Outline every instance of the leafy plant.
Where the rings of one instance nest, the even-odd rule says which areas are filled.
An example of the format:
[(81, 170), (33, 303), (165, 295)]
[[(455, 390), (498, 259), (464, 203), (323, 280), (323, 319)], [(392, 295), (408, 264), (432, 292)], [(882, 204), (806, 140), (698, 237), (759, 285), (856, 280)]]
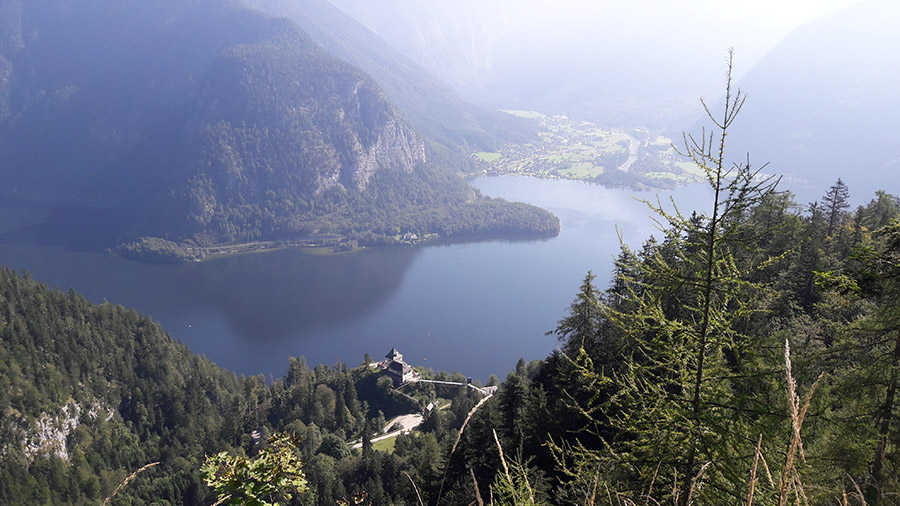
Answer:
[(290, 434), (277, 432), (269, 438), (265, 448), (254, 458), (229, 455), (226, 451), (207, 457), (201, 470), (208, 485), (218, 493), (218, 504), (225, 504), (259, 506), (275, 506), (282, 500), (290, 500), (295, 493), (303, 493), (308, 491), (307, 480), (302, 470), (304, 464), (299, 455), (300, 438)]

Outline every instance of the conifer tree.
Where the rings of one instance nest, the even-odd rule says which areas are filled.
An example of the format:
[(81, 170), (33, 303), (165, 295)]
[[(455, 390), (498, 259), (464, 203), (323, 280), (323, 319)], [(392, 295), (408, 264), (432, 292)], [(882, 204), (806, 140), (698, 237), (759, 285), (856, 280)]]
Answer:
[[(681, 505), (699, 501), (694, 487), (699, 475), (714, 485), (704, 488), (710, 502), (734, 501), (746, 467), (737, 457), (755, 444), (754, 435), (763, 409), (743, 382), (752, 377), (754, 340), (741, 331), (749, 317), (761, 308), (757, 296), (764, 287), (751, 281), (751, 273), (760, 266), (759, 255), (734, 254), (752, 247), (741, 224), (746, 212), (772, 192), (777, 181), (764, 177), (748, 163), (726, 165), (725, 142), (729, 129), (743, 106), (745, 95), (732, 87), (732, 55), (729, 51), (723, 114), (718, 119), (704, 102), (703, 107), (715, 127), (698, 138), (685, 134), (683, 153), (704, 172), (714, 195), (708, 213), (685, 216), (677, 209), (668, 212), (661, 203), (649, 204), (664, 225), (664, 243), (640, 254), (627, 253), (619, 257), (629, 263), (616, 268), (630, 277), (616, 281), (618, 303), (603, 305), (603, 315), (626, 340), (625, 372), (613, 378), (619, 390), (605, 407), (606, 413), (617, 413), (615, 422), (627, 437), (607, 450), (580, 448), (576, 460), (614, 461), (614, 476), (633, 481), (631, 487), (646, 488), (653, 476), (659, 490), (672, 491), (669, 499)], [(597, 371), (584, 371), (585, 380), (603, 383)]]
[(819, 450), (823, 461), (836, 463), (830, 471), (834, 479), (843, 481), (847, 475), (859, 482), (866, 492), (866, 501), (871, 505), (881, 504), (885, 491), (897, 487), (896, 477), (900, 466), (900, 456), (895, 450), (900, 441), (900, 428), (897, 421), (898, 393), (900, 386), (900, 262), (900, 221), (895, 220), (869, 235), (856, 249), (852, 266), (842, 271), (817, 272), (817, 282), (825, 292), (820, 313), (837, 329), (834, 347), (821, 354), (821, 361), (828, 366), (833, 377), (829, 401), (830, 405), (825, 443)]
[(849, 206), (849, 190), (846, 184), (839, 178), (834, 185), (831, 186), (822, 199), (822, 206), (827, 222), (826, 236), (832, 236)]
[(896, 221), (880, 230), (880, 244), (873, 254), (865, 258), (866, 265), (875, 279), (876, 288), (872, 290), (872, 295), (878, 298), (880, 303), (869, 319), (863, 322), (862, 330), (867, 330), (875, 335), (875, 342), (884, 352), (880, 353), (887, 373), (883, 378), (883, 397), (876, 413), (877, 444), (874, 454), (871, 473), (874, 485), (878, 492), (874, 496), (874, 504), (878, 504), (886, 477), (889, 473), (885, 472), (886, 467), (893, 467), (891, 474), (896, 478), (897, 466), (897, 456), (893, 455), (893, 466), (888, 466), (888, 445), (896, 446), (898, 439), (897, 434), (896, 407), (900, 402), (897, 397), (900, 386), (900, 282), (900, 222)]
[(589, 270), (580, 287), (579, 292), (569, 308), (569, 316), (559, 321), (556, 329), (546, 333), (549, 335), (554, 333), (563, 344), (563, 350), (568, 353), (572, 353), (583, 347), (590, 349), (599, 331), (600, 319), (600, 298), (594, 286), (595, 275)]

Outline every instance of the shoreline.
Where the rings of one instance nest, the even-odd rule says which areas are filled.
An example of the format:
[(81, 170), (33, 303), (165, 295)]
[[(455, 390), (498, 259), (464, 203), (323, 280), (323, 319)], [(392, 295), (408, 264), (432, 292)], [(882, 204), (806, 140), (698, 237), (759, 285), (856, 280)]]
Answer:
[(435, 233), (427, 234), (420, 238), (413, 234), (412, 238), (398, 237), (387, 239), (382, 242), (359, 244), (353, 239), (332, 236), (325, 240), (309, 238), (291, 241), (284, 240), (256, 241), (245, 243), (204, 247), (192, 246), (179, 246), (180, 253), (173, 249), (161, 250), (128, 250), (122, 245), (108, 251), (128, 260), (144, 263), (173, 264), (194, 262), (198, 263), (245, 255), (270, 253), (288, 249), (296, 249), (305, 254), (317, 256), (334, 256), (354, 253), (368, 249), (390, 247), (408, 247), (475, 242), (505, 241), (524, 242), (551, 240), (559, 235), (558, 231), (553, 234), (499, 233), (477, 234), (467, 234), (444, 236)]
[(288, 249), (297, 249), (307, 254), (321, 256), (342, 255), (374, 247), (395, 246), (414, 246), (434, 242), (442, 237), (437, 234), (429, 234), (420, 239), (416, 236), (410, 239), (392, 238), (381, 243), (369, 244), (358, 244), (356, 240), (341, 236), (331, 235), (320, 238), (309, 238), (290, 240), (255, 241), (242, 243), (212, 246), (190, 246), (168, 241), (162, 244), (153, 243), (154, 238), (143, 238), (141, 243), (122, 244), (109, 251), (125, 259), (145, 263), (172, 264), (209, 261), (243, 255), (273, 252)]

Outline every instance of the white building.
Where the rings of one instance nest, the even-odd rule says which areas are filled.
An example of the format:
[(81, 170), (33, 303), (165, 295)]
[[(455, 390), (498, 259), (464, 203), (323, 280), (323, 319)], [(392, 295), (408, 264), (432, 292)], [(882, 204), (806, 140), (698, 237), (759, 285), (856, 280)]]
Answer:
[(403, 355), (395, 348), (392, 348), (386, 356), (385, 369), (388, 373), (392, 375), (394, 379), (395, 387), (401, 384), (412, 380), (418, 376), (411, 365), (407, 364), (403, 359)]

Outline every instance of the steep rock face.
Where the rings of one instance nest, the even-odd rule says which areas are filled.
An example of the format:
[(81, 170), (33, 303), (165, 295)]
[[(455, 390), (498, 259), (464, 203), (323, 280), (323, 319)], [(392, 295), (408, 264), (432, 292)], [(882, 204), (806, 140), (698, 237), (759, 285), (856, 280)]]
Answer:
[(32, 459), (37, 456), (54, 456), (66, 462), (70, 458), (68, 440), (74, 430), (83, 423), (97, 420), (101, 414), (105, 414), (106, 421), (110, 420), (114, 415), (111, 410), (101, 408), (100, 403), (96, 401), (85, 409), (78, 401), (70, 400), (55, 413), (43, 412), (31, 422), (26, 416), (13, 417), (12, 422), (13, 427), (7, 427), (9, 433), (14, 435), (17, 440), (5, 441), (6, 446), (0, 445), (0, 454), (10, 451), (20, 451), (27, 459)]
[(411, 172), (418, 163), (424, 163), (426, 158), (424, 142), (415, 132), (405, 127), (395, 120), (391, 120), (387, 123), (379, 134), (376, 141), (372, 146), (365, 148), (358, 143), (356, 148), (363, 151), (352, 177), (354, 185), (359, 190), (365, 189), (374, 173), (380, 169), (402, 170), (404, 172)]
[[(197, 146), (193, 156), (201, 159), (210, 152), (226, 166), (222, 175), (227, 188), (232, 191), (237, 178), (245, 174), (265, 178), (267, 174), (300, 169), (310, 175), (297, 190), (318, 192), (336, 185), (363, 191), (373, 172), (379, 169), (395, 169), (408, 172), (417, 164), (425, 161), (424, 140), (410, 129), (377, 87), (368, 77), (350, 66), (324, 56), (306, 41), (289, 32), (257, 43), (237, 46), (224, 52), (213, 63), (202, 84), (190, 118)], [(251, 136), (254, 145), (272, 135), (282, 137), (283, 144), (295, 148), (288, 153), (292, 160), (279, 159), (277, 144), (264, 151), (241, 141)]]
[(186, 237), (208, 230), (207, 241), (218, 235), (232, 240), (284, 234), (285, 218), (308, 212), (312, 202), (328, 190), (365, 192), (371, 179), (381, 170), (408, 174), (426, 161), (424, 140), (406, 124), (374, 83), (365, 75), (346, 64), (324, 56), (303, 38), (289, 29), (259, 42), (231, 47), (216, 58), (199, 88), (182, 134), (173, 140), (182, 144), (173, 165), (172, 183), (163, 187), (159, 200), (161, 210), (175, 210), (174, 221), (190, 216), (188, 228), (182, 230)]
[[(462, 161), (468, 162), (470, 153), (474, 151), (494, 151), (507, 142), (523, 142), (536, 139), (537, 123), (475, 106), (466, 102), (444, 82), (399, 52), (377, 35), (326, 0), (243, 0), (247, 5), (273, 16), (285, 17), (295, 22), (316, 42), (331, 54), (361, 69), (374, 78), (386, 95), (409, 120), (413, 127), (429, 139), (433, 151), (458, 152)], [(377, 2), (367, 6), (374, 9), (390, 8), (387, 2)], [(450, 63), (446, 57), (442, 62), (443, 68)], [(472, 61), (467, 59), (468, 68), (472, 69)], [(454, 163), (455, 158), (451, 157), (445, 163)]]

